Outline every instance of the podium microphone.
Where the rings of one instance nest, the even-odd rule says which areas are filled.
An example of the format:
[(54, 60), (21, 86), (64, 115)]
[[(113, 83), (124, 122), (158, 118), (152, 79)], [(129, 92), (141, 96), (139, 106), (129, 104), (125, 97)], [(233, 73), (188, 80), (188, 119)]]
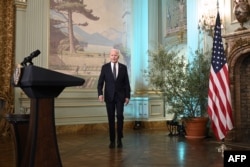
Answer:
[(40, 50), (36, 50), (32, 52), (29, 56), (25, 57), (21, 64), (23, 66), (27, 66), (27, 63), (30, 63), (30, 65), (33, 65), (32, 59), (36, 57), (41, 53)]

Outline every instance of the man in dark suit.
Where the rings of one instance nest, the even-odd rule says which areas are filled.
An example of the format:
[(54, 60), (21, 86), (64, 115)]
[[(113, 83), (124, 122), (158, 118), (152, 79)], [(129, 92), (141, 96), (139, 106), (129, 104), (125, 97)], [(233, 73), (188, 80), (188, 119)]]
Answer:
[[(115, 146), (116, 133), (115, 128), (115, 112), (116, 110), (117, 124), (117, 146), (118, 148), (122, 148), (123, 129), (123, 125), (124, 115), (123, 116), (124, 108), (124, 103), (126, 106), (129, 102), (130, 96), (130, 85), (128, 75), (127, 68), (125, 65), (118, 62), (120, 52), (116, 49), (111, 49), (110, 52), (110, 62), (106, 64), (103, 65), (101, 71), (99, 78), (97, 87), (98, 93), (98, 97), (101, 102), (105, 101), (108, 118), (109, 126), (110, 143), (109, 148), (114, 148)], [(103, 86), (104, 88), (104, 94), (103, 91)]]

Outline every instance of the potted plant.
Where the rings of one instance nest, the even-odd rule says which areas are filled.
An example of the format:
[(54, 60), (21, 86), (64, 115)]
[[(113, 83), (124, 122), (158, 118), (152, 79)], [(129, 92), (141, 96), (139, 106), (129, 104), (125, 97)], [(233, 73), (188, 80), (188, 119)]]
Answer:
[(203, 138), (206, 136), (207, 128), (207, 124), (209, 120), (207, 116), (208, 88), (209, 84), (210, 64), (210, 58), (211, 52), (204, 52), (200, 49), (195, 51), (194, 60), (187, 65), (186, 76), (187, 74), (185, 92), (186, 94), (184, 99), (185, 109), (184, 116), (183, 120), (187, 138)]
[[(204, 119), (205, 115), (205, 130), (208, 121), (208, 117), (206, 115), (207, 106), (208, 88), (209, 78), (210, 60), (210, 56), (209, 52), (205, 52), (201, 49), (196, 50), (194, 54), (194, 59), (192, 62), (188, 63), (184, 56), (180, 54), (180, 50), (176, 49), (172, 49), (168, 50), (164, 46), (160, 46), (154, 51), (149, 51), (149, 69), (144, 71), (149, 83), (154, 90), (159, 90), (162, 95), (164, 103), (168, 108), (168, 112), (173, 113), (178, 117), (176, 118), (181, 118), (184, 123), (186, 133), (186, 137), (190, 137), (192, 138), (190, 134), (188, 134), (189, 130), (187, 126), (189, 121), (193, 121), (193, 118), (197, 119), (198, 117)], [(193, 138), (199, 138), (197, 132)], [(202, 137), (205, 137), (203, 132)], [(195, 127), (201, 127), (199, 125)]]

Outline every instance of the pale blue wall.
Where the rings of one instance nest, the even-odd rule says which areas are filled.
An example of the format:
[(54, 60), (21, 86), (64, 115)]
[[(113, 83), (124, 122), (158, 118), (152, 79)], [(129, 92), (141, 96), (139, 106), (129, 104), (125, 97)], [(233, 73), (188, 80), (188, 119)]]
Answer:
[(187, 0), (186, 4), (187, 6), (187, 41), (187, 50), (188, 60), (191, 61), (193, 60), (193, 55), (190, 53), (193, 52), (198, 48), (198, 33), (199, 35), (198, 26), (198, 7), (197, 0)]
[(143, 69), (147, 68), (148, 64), (148, 58), (147, 54), (148, 48), (148, 36), (149, 32), (148, 25), (149, 24), (148, 19), (148, 3), (149, 5), (148, 0), (137, 0), (133, 1), (133, 6), (132, 10), (133, 20), (132, 25), (133, 23), (132, 38), (132, 47), (131, 45), (132, 50), (131, 69), (131, 86), (133, 89), (133, 91), (137, 91), (136, 90), (145, 88), (146, 84), (142, 76), (142, 69)]

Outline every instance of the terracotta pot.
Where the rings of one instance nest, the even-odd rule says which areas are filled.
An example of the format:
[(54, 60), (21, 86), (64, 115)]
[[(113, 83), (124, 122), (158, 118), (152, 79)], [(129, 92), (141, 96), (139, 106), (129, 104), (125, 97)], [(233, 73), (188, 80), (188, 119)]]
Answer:
[(205, 117), (198, 117), (196, 118), (190, 118), (186, 119), (183, 121), (185, 129), (186, 134), (185, 136), (186, 138), (195, 139), (201, 139), (206, 137), (207, 131), (207, 125), (209, 118)]

